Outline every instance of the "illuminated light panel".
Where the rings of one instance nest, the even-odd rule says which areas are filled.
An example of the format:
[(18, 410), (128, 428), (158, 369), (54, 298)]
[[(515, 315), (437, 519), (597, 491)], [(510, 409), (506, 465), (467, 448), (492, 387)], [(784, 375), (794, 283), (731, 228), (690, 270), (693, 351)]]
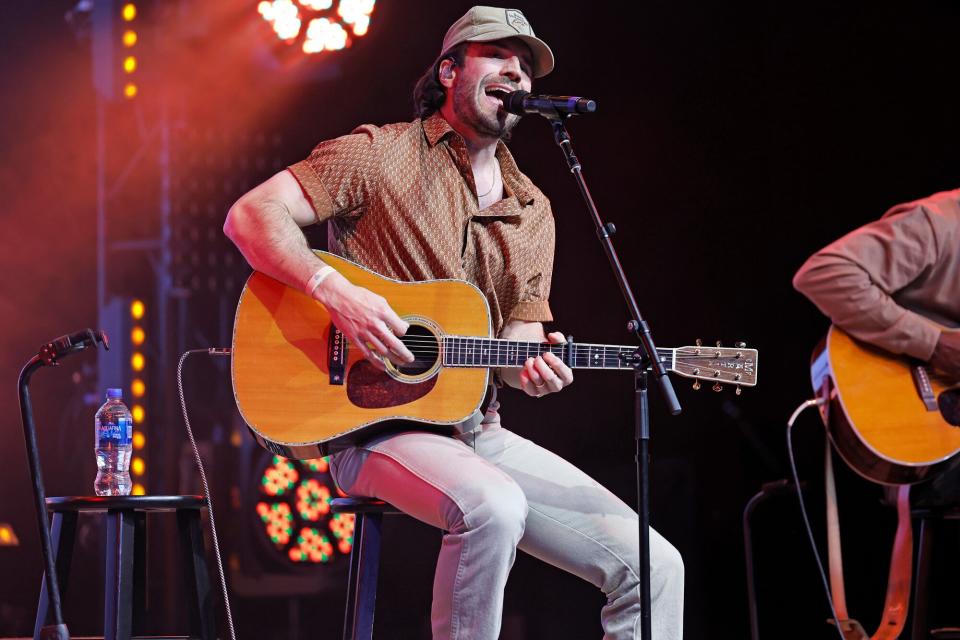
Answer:
[(366, 34), (369, 28), (370, 16), (374, 10), (375, 0), (341, 0), (337, 13), (339, 14), (345, 24), (353, 25), (353, 33), (358, 36), (362, 36)]
[(145, 340), (145, 332), (142, 327), (136, 326), (131, 331), (130, 338), (132, 343), (138, 346), (142, 344)]
[(139, 398), (144, 396), (146, 390), (146, 386), (144, 382), (140, 378), (135, 378), (131, 383), (131, 392), (134, 397)]
[(259, 502), (256, 507), (256, 510), (261, 519), (266, 525), (268, 535), (273, 543), (279, 546), (285, 545), (290, 541), (293, 531), (293, 516), (287, 503), (279, 503), (270, 505), (264, 502)]
[(279, 39), (290, 41), (294, 40), (300, 33), (301, 21), (298, 10), (291, 0), (262, 0), (258, 6), (258, 11), (272, 26)]
[(132, 21), (136, 18), (137, 12), (136, 6), (132, 3), (126, 3), (122, 8), (121, 14), (123, 19), (128, 22)]
[(135, 450), (141, 450), (145, 445), (145, 437), (142, 432), (135, 431), (133, 435), (133, 446)]
[(334, 550), (330, 540), (316, 528), (303, 528), (297, 539), (297, 545), (289, 550), (289, 558), (295, 562), (327, 563), (332, 559)]
[(329, 469), (328, 457), (324, 457), (320, 458), (310, 459), (300, 461), (311, 471), (321, 473), (327, 473)]
[(312, 478), (303, 482), (297, 487), (296, 496), (296, 509), (303, 520), (315, 522), (330, 512), (330, 503), (332, 499), (329, 488)]
[(146, 495), (145, 487), (141, 484), (135, 484), (132, 491), (132, 495)]
[(299, 0), (300, 5), (306, 8), (316, 10), (318, 11), (330, 9), (333, 4), (333, 0)]
[(143, 318), (145, 313), (145, 304), (140, 300), (134, 300), (131, 302), (130, 311), (131, 317), (134, 319), (139, 320)]
[(133, 370), (138, 372), (143, 370), (145, 366), (145, 358), (143, 354), (139, 352), (136, 352), (132, 354), (130, 363)]
[(138, 37), (137, 33), (132, 30), (127, 30), (123, 33), (122, 40), (123, 44), (127, 47), (133, 47), (137, 43)]
[(137, 66), (137, 61), (136, 57), (131, 55), (126, 57), (123, 62), (123, 68), (126, 73), (132, 73), (136, 70)]
[(351, 552), (353, 545), (353, 537), (355, 525), (355, 515), (337, 513), (332, 516), (328, 524), (330, 530), (337, 542), (338, 549), (342, 554), (347, 555)]
[(131, 463), (131, 470), (135, 476), (139, 476), (143, 474), (145, 470), (145, 463), (143, 459), (139, 457), (134, 457)]
[(145, 410), (143, 406), (136, 403), (131, 409), (132, 418), (135, 424), (141, 424), (145, 418)]
[(291, 461), (285, 459), (278, 456), (273, 456), (273, 465), (265, 470), (261, 478), (261, 490), (268, 495), (273, 496), (280, 496), (293, 489), (299, 479), (299, 475)]
[(134, 98), (138, 92), (138, 88), (136, 84), (132, 83), (127, 83), (124, 88), (124, 96), (129, 99)]
[(307, 28), (306, 37), (302, 47), (304, 53), (316, 53), (326, 50), (340, 50), (348, 46), (349, 42), (348, 34), (340, 23), (332, 22), (325, 18), (310, 20)]
[(19, 546), (19, 541), (11, 525), (4, 523), (0, 523), (0, 546)]

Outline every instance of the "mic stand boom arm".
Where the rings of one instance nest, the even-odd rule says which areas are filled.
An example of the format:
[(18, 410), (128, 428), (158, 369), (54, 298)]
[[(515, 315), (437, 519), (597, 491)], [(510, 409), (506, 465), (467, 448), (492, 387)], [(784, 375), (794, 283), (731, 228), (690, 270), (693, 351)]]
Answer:
[(650, 433), (648, 395), (648, 370), (652, 370), (669, 411), (673, 415), (679, 414), (681, 409), (671, 381), (655, 347), (649, 326), (642, 316), (611, 239), (615, 229), (612, 223), (603, 223), (584, 179), (581, 165), (573, 150), (569, 135), (564, 124), (568, 114), (555, 113), (546, 116), (552, 126), (556, 143), (562, 150), (595, 226), (598, 238), (605, 252), (630, 314), (628, 328), (640, 341), (642, 347), (631, 360), (635, 373), (635, 424), (637, 483), (637, 511), (639, 519), (641, 615), (641, 639), (651, 640), (649, 518), (649, 481), (648, 448)]

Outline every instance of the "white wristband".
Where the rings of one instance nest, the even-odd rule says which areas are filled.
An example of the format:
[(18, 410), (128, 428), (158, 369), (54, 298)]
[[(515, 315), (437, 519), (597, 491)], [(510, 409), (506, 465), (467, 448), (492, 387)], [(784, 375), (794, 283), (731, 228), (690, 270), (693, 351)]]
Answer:
[(308, 280), (305, 287), (305, 290), (309, 296), (313, 297), (315, 291), (325, 279), (335, 271), (334, 267), (328, 265), (324, 265), (315, 272)]

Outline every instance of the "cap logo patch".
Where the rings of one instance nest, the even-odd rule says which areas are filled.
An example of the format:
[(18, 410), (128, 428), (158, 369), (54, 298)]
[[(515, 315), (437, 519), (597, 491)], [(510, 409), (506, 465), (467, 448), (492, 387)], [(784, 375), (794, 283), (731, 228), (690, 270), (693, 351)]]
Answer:
[(521, 12), (517, 10), (508, 9), (506, 12), (506, 20), (508, 24), (520, 33), (529, 35), (531, 30), (528, 22)]

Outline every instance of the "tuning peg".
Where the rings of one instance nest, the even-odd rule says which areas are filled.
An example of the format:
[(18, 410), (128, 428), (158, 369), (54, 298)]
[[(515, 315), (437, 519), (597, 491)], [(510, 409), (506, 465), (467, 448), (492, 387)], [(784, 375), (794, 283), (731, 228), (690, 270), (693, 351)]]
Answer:
[(698, 347), (702, 346), (702, 340), (699, 338), (698, 337), (695, 341), (695, 345)]
[(701, 388), (701, 384), (699, 380), (695, 380), (692, 386), (692, 387), (694, 390), (698, 390)]
[(735, 342), (735, 347), (738, 348), (743, 349), (741, 348), (746, 348), (747, 345), (746, 342), (739, 341), (741, 342)]
[(714, 392), (718, 392), (722, 391), (723, 387), (719, 382), (718, 382), (711, 387)]
[(719, 340), (717, 341), (716, 342), (716, 347), (721, 347), (722, 345), (721, 341)]
[(740, 385), (736, 385), (735, 390), (735, 395), (740, 396), (742, 393), (742, 389)]

